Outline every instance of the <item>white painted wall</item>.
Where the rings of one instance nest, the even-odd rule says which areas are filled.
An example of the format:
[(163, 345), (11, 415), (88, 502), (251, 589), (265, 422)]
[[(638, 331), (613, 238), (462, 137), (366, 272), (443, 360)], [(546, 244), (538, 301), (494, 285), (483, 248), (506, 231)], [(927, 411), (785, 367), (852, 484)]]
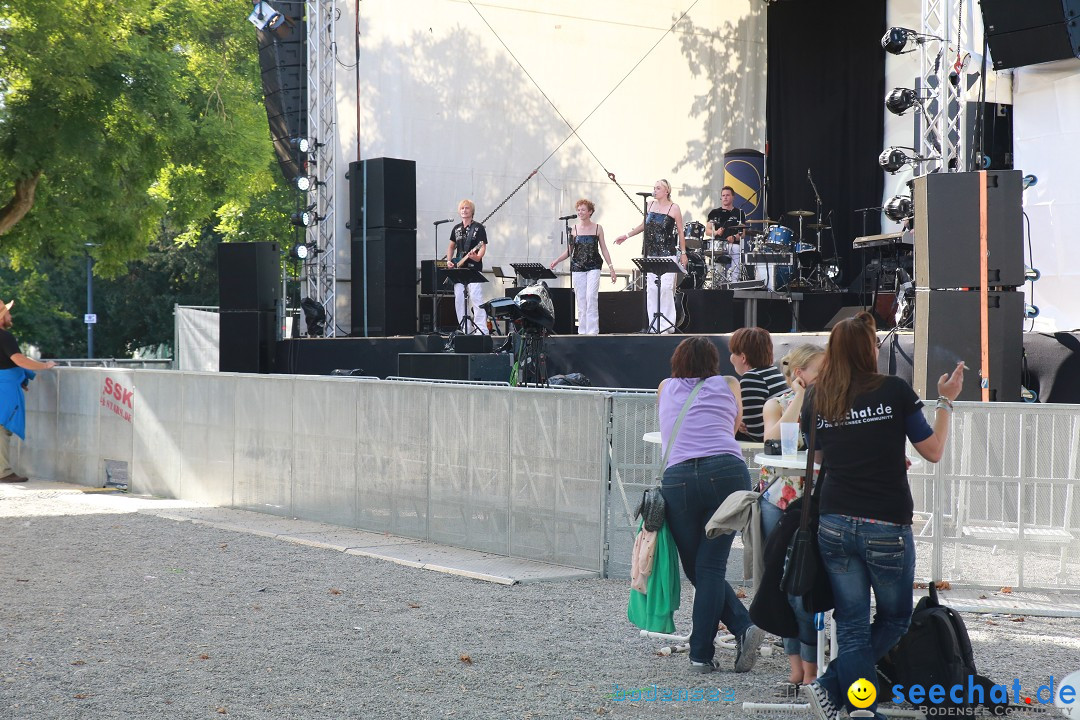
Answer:
[[(418, 259), (436, 256), (432, 221), (455, 216), (458, 200), (471, 197), (482, 220), (536, 169), (538, 173), (486, 223), (491, 242), (484, 267), (522, 261), (549, 262), (562, 252), (560, 215), (571, 214), (578, 197), (588, 197), (598, 205), (595, 217), (612, 239), (640, 220), (639, 190), (650, 190), (656, 178), (668, 178), (687, 219), (701, 219), (718, 202), (724, 150), (746, 147), (764, 150), (766, 4), (758, 0), (691, 1), (594, 0), (590, 2), (502, 0), (475, 3), (457, 0), (366, 0), (361, 4), (359, 90), (354, 70), (338, 67), (340, 168), (353, 159), (384, 156), (413, 159), (417, 162)], [(338, 54), (344, 66), (354, 63), (354, 2), (344, 10), (338, 25)], [(339, 244), (339, 326), (347, 319), (348, 242)], [(615, 267), (627, 272), (640, 252), (640, 239), (612, 248)], [(339, 208), (339, 238), (348, 238), (346, 207)], [(445, 252), (449, 226), (440, 226), (437, 253)], [(607, 178), (613, 172), (633, 201)], [(672, 33), (670, 26), (689, 7), (693, 6)], [(342, 172), (338, 198), (348, 197)], [(581, 128), (573, 138), (568, 123)]]

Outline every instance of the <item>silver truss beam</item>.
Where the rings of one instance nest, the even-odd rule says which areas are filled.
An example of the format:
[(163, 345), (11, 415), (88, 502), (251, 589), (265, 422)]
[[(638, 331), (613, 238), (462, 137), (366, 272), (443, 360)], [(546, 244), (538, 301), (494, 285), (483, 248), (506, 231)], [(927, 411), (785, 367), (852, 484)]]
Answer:
[(967, 170), (965, 149), (964, 126), (966, 79), (962, 70), (957, 85), (953, 85), (949, 78), (953, 63), (964, 44), (970, 44), (971, 13), (975, 11), (974, 0), (968, 0), (967, 37), (956, 36), (963, 0), (922, 0), (922, 24), (920, 33), (944, 40), (928, 40), (920, 44), (922, 93), (931, 95), (925, 102), (919, 151), (923, 156), (933, 158), (922, 164), (921, 174), (937, 171), (954, 172)]
[(315, 211), (320, 220), (306, 230), (306, 240), (315, 250), (304, 263), (303, 270), (307, 295), (322, 306), (326, 314), (325, 337), (334, 337), (337, 333), (336, 310), (337, 265), (335, 192), (337, 183), (335, 166), (336, 128), (334, 89), (335, 73), (334, 41), (337, 11), (334, 0), (306, 0), (308, 110), (308, 137), (315, 143), (309, 173), (319, 180), (310, 191), (306, 204), (315, 203)]

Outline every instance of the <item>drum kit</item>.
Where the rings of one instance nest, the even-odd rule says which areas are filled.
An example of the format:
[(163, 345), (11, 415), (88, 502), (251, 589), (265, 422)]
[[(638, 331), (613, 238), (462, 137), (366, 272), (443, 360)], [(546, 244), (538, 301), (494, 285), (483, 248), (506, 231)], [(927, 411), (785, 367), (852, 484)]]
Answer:
[[(728, 229), (738, 230), (742, 236), (741, 242), (731, 243), (725, 238), (705, 238), (705, 226), (699, 222), (688, 222), (685, 227), (690, 274), (683, 283), (692, 287), (707, 289), (724, 289), (742, 281), (763, 280), (768, 290), (822, 290), (837, 289), (833, 279), (832, 265), (825, 262), (820, 251), (820, 233), (831, 228), (823, 223), (809, 223), (804, 226), (804, 221), (813, 218), (815, 213), (805, 210), (793, 210), (785, 214), (798, 220), (797, 231), (771, 220), (746, 220), (745, 224), (727, 225)], [(817, 233), (818, 242), (804, 242), (803, 229)]]

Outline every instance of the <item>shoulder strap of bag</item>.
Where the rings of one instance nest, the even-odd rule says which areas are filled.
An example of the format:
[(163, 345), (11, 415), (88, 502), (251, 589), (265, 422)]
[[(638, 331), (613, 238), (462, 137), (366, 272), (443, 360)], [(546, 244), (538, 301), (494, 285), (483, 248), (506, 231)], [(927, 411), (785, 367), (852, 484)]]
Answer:
[(809, 524), (812, 495), (814, 488), (814, 464), (816, 437), (817, 414), (814, 409), (814, 397), (812, 391), (808, 391), (806, 401), (808, 405), (810, 421), (810, 431), (807, 443), (807, 465), (805, 470), (803, 498), (800, 521), (800, 529), (805, 530)]
[(695, 386), (688, 397), (673, 427), (672, 433), (667, 444), (660, 467), (661, 467), (661, 473), (666, 466), (669, 455), (681, 426), (690, 406), (705, 383), (705, 379), (701, 379)]

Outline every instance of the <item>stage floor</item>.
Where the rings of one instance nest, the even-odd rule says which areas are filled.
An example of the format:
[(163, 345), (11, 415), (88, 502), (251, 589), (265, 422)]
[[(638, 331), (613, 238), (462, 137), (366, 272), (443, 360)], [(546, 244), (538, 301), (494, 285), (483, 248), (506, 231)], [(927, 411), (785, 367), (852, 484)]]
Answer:
[[(547, 339), (548, 376), (576, 372), (586, 376), (595, 387), (628, 388), (654, 388), (670, 374), (670, 356), (685, 335), (618, 334), (593, 336), (555, 335)], [(404, 353), (439, 353), (445, 344), (445, 335), (420, 335), (407, 337), (369, 338), (291, 339), (277, 344), (275, 371), (284, 374), (326, 375), (337, 369), (359, 370), (362, 375), (384, 377), (398, 375), (398, 355)], [(1024, 333), (1025, 374), (1022, 385), (1036, 392), (1041, 402), (1080, 403), (1080, 333)], [(893, 334), (880, 350), (879, 371), (912, 381), (915, 335), (908, 331)], [(774, 356), (777, 360), (793, 347), (806, 342), (825, 346), (828, 333), (773, 333)], [(722, 373), (733, 374), (725, 334), (709, 334), (720, 350)]]

